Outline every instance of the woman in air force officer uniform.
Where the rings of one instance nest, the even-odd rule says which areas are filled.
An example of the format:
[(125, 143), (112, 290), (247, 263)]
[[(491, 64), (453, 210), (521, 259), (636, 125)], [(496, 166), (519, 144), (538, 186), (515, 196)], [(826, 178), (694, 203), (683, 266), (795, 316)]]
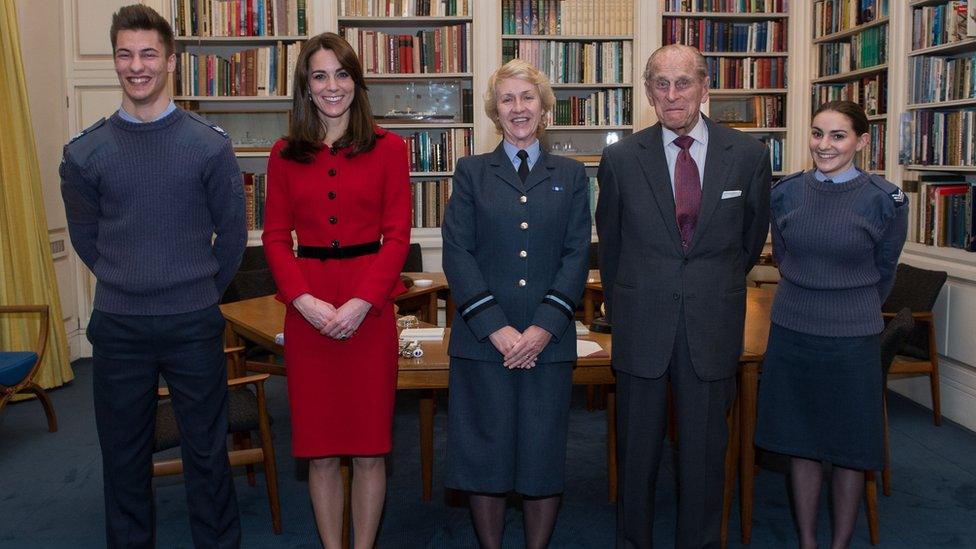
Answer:
[(443, 267), (458, 306), (448, 351), (451, 357), (448, 438), (447, 487), (468, 491), (473, 521), (481, 547), (494, 548), (501, 545), (507, 491), (522, 493), (526, 547), (545, 547), (551, 535), (563, 489), (572, 368), (576, 355), (574, 313), (586, 280), (591, 227), (584, 165), (574, 160), (549, 154), (541, 150), (539, 138), (556, 100), (545, 75), (518, 58), (505, 64), (490, 77), (484, 108), (504, 139), (493, 152), (460, 159), (443, 225)]

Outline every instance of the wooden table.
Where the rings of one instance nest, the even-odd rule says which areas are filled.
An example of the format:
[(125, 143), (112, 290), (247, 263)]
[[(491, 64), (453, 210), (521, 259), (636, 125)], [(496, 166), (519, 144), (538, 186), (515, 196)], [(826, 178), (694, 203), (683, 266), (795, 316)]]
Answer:
[[(732, 413), (735, 418), (734, 428), (730, 430), (730, 446), (734, 447), (736, 454), (733, 458), (738, 461), (740, 488), (740, 518), (742, 542), (749, 543), (751, 539), (755, 453), (754, 438), (756, 426), (758, 385), (760, 368), (766, 349), (770, 325), (770, 313), (776, 285), (765, 285), (760, 288), (747, 288), (747, 310), (742, 352), (738, 377), (738, 389)], [(592, 321), (596, 301), (602, 301), (603, 291), (599, 271), (590, 271), (583, 298), (583, 306), (586, 317), (585, 324)], [(727, 492), (726, 499), (731, 496)]]
[(454, 304), (451, 298), (447, 282), (444, 273), (422, 272), (403, 273), (415, 281), (425, 279), (434, 281), (432, 285), (427, 287), (420, 287), (415, 284), (409, 288), (395, 299), (397, 306), (404, 310), (411, 311), (420, 311), (417, 315), (419, 321), (437, 325), (438, 299), (445, 299), (447, 305), (446, 318), (449, 326), (452, 319)]
[[(448, 388), (449, 358), (447, 354), (448, 328), (442, 341), (427, 341), (420, 343), (425, 353), (423, 357), (416, 359), (399, 359), (397, 388), (427, 390), (421, 396), (419, 408), (423, 494), (423, 501), (429, 501), (432, 495), (433, 433), (434, 401), (432, 390)], [(228, 344), (240, 345), (242, 339), (246, 339), (281, 357), (285, 349), (274, 341), (275, 334), (282, 332), (285, 312), (285, 308), (273, 295), (221, 305), (221, 309), (227, 322), (226, 333)], [(607, 351), (606, 356), (579, 359), (574, 370), (573, 383), (585, 385), (613, 385), (615, 381), (610, 365), (610, 335), (596, 333), (580, 338), (596, 341)], [(613, 395), (608, 397), (607, 416), (608, 435), (607, 452), (608, 474), (608, 496), (611, 501), (616, 501), (616, 445), (614, 423)], [(279, 365), (275, 368), (261, 363), (247, 362), (247, 370), (262, 371), (285, 375), (286, 368)]]

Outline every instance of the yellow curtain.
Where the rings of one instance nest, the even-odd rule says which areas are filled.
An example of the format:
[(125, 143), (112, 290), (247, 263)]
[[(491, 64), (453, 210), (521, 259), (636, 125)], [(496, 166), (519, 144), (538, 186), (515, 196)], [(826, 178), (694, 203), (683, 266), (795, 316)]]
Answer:
[[(49, 304), (50, 320), (48, 346), (44, 362), (35, 378), (36, 383), (46, 388), (59, 386), (74, 378), (70, 363), (57, 285), (49, 243), (38, 163), (35, 149), (19, 42), (18, 22), (14, 0), (0, 0), (0, 304)], [(36, 319), (25, 317), (0, 324), (0, 349), (21, 350), (32, 348), (36, 333)]]

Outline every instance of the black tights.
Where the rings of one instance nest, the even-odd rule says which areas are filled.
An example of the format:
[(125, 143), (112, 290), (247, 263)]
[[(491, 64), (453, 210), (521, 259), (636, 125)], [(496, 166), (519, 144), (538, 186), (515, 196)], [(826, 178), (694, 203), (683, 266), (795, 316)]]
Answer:
[[(801, 549), (817, 548), (817, 516), (823, 471), (822, 462), (794, 457), (791, 460), (791, 483), (793, 494), (793, 506), (796, 519)], [(845, 549), (849, 546), (856, 521), (864, 486), (864, 472), (834, 465), (831, 474), (831, 498), (833, 527), (831, 543), (831, 549)]]
[[(469, 497), (469, 504), (476, 533), (481, 549), (499, 549), (501, 546), (504, 523), (506, 496), (502, 494), (471, 493)], [(525, 535), (525, 545), (527, 549), (543, 549), (547, 547), (555, 525), (561, 499), (561, 495), (539, 497), (523, 497), (523, 520)]]

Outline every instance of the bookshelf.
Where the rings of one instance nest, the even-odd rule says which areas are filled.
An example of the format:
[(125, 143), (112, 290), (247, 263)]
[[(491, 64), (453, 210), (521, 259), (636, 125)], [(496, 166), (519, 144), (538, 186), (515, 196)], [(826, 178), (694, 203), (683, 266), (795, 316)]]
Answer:
[[(542, 138), (542, 147), (551, 153), (573, 157), (589, 168), (595, 168), (604, 147), (632, 133), (635, 129), (634, 104), (643, 101), (640, 87), (634, 88), (641, 61), (634, 58), (634, 0), (610, 0), (603, 2), (576, 0), (533, 2), (518, 0), (500, 0), (498, 7), (501, 20), (501, 64), (515, 58), (526, 60), (548, 75), (556, 98), (556, 105), (548, 117), (546, 131)], [(595, 183), (591, 177), (592, 199), (595, 199)]]
[(454, 0), (447, 2), (427, 2), (416, 0), (342, 0), (337, 3), (336, 28), (361, 56), (376, 123), (406, 139), (410, 156), (413, 239), (439, 242), (439, 231), (451, 186), (451, 177), (458, 158), (475, 153), (475, 132), (482, 123), (475, 110), (473, 36), (475, 19), (471, 0)]
[(716, 2), (709, 0), (666, 0), (662, 6), (661, 20), (662, 44), (684, 44), (696, 47), (703, 53), (708, 64), (711, 86), (707, 111), (712, 120), (743, 131), (766, 143), (770, 148), (773, 174), (774, 178), (790, 173), (796, 163), (791, 157), (790, 132), (794, 98), (789, 85), (794, 79), (792, 64), (796, 61), (787, 59), (793, 38), (788, 2), (781, 0), (764, 0), (760, 2)]
[(244, 180), (249, 244), (259, 244), (263, 215), (267, 157), (275, 140), (287, 130), (294, 62), (303, 43), (309, 36), (311, 3), (307, 0), (257, 1), (250, 4), (215, 0), (197, 2), (171, 1), (169, 13), (175, 36), (177, 67), (173, 82), (173, 98), (183, 108), (197, 112), (224, 128), (231, 137)]
[(889, 119), (889, 60), (892, 56), (888, 46), (890, 21), (888, 0), (816, 0), (811, 7), (812, 45), (816, 58), (812, 65), (811, 82), (811, 112), (827, 101), (842, 99), (851, 100), (863, 106), (869, 118), (870, 145), (858, 154), (856, 162), (863, 170), (891, 178), (888, 171), (892, 123)]
[(976, 56), (976, 6), (954, 1), (917, 0), (909, 3), (906, 20), (910, 23), (906, 64), (909, 74), (905, 111), (900, 117), (901, 138), (899, 160), (907, 171), (905, 187), (914, 203), (908, 241), (910, 250), (916, 254), (976, 266), (976, 242), (972, 215), (976, 189)]

